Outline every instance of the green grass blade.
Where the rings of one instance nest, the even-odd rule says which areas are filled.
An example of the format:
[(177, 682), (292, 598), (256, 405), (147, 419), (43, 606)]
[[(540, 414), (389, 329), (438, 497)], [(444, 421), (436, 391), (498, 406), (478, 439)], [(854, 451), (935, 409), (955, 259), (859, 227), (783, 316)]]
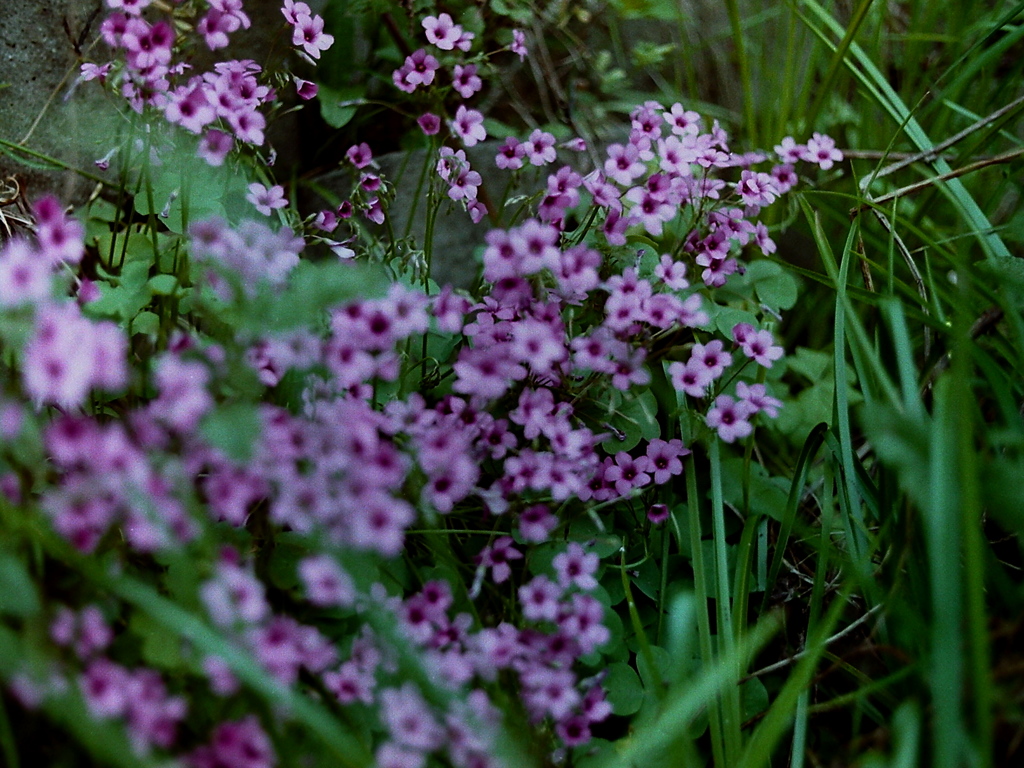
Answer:
[[(695, 464), (692, 458), (686, 462), (687, 509), (690, 533), (691, 554), (696, 597), (699, 640), (703, 669), (710, 669), (714, 663), (715, 657), (708, 613), (708, 594), (705, 576), (706, 572), (704, 564), (700, 515), (701, 508)], [(709, 728), (714, 766), (726, 766), (724, 754), (724, 739), (718, 700), (708, 702)], [(679, 393), (680, 398), (684, 395)]]
[(934, 768), (959, 768), (965, 761), (966, 735), (963, 717), (963, 688), (964, 684), (962, 619), (961, 546), (959, 500), (956, 435), (953, 425), (955, 403), (950, 380), (947, 376), (938, 382), (935, 389), (935, 410), (930, 437), (929, 498), (925, 513), (925, 530), (932, 594), (931, 685), (935, 719), (934, 735), (935, 749)]
[[(890, 115), (896, 124), (902, 126), (905, 133), (921, 152), (927, 152), (933, 149), (934, 145), (904, 102), (891, 86), (886, 78), (856, 42), (851, 42), (848, 56), (844, 57), (844, 62), (852, 74)], [(965, 220), (972, 228), (987, 257), (1010, 258), (1010, 252), (985, 215), (958, 178), (950, 178), (937, 184), (959, 211)], [(822, 6), (815, 0), (796, 0), (828, 28), (833, 36), (841, 39), (844, 31), (842, 25)], [(940, 175), (951, 173), (951, 167), (939, 156), (930, 161), (936, 173)], [(836, 51), (837, 46), (830, 37), (815, 27), (816, 32), (829, 47)]]
[(782, 519), (777, 540), (768, 573), (761, 610), (765, 610), (782, 566), (783, 559), (794, 524), (796, 515), (812, 460), (821, 447), (828, 425), (823, 422), (815, 426), (808, 435), (795, 466), (790, 489)]
[(687, 730), (701, 711), (711, 708), (724, 689), (735, 684), (735, 669), (746, 667), (754, 656), (780, 628), (780, 618), (775, 614), (768, 614), (734, 647), (732, 652), (703, 669), (699, 675), (674, 687), (657, 717), (651, 722), (637, 728), (635, 732), (618, 743), (615, 751), (596, 764), (600, 768), (633, 768), (647, 764), (651, 757), (660, 753), (681, 739), (686, 738)]
[[(711, 498), (717, 593), (716, 597), (719, 649), (721, 656), (735, 657), (735, 636), (732, 613), (732, 590), (728, 564), (721, 471), (720, 446), (717, 437), (712, 435), (710, 449)], [(722, 704), (722, 724), (726, 765), (733, 765), (742, 745), (742, 735), (740, 729), (742, 719), (738, 685), (739, 671), (738, 667), (735, 671), (734, 684), (725, 688)]]
[(848, 591), (844, 590), (835, 599), (821, 624), (809, 638), (806, 655), (801, 658), (762, 720), (750, 738), (744, 752), (736, 764), (736, 768), (758, 768), (770, 764), (772, 754), (776, 746), (793, 721), (799, 700), (807, 689), (817, 664), (826, 648), (826, 642), (845, 608)]

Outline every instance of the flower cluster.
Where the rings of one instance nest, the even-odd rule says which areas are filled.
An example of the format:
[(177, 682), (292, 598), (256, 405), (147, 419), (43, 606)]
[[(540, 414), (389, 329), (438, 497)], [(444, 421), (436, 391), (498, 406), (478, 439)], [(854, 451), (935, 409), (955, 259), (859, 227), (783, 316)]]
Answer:
[[(772, 152), (734, 153), (724, 128), (679, 104), (644, 103), (631, 112), (628, 138), (602, 149), (596, 167), (584, 167), (582, 138), (560, 141), (540, 128), (505, 138), (493, 159), (498, 171), (536, 173), (540, 187), (513, 212), (503, 199), (487, 211), (481, 169), (471, 167), (465, 150), (487, 139), (484, 113), (464, 103), (483, 91), (488, 57), (468, 58), (478, 39), (444, 12), (422, 21), (425, 42), (392, 75), (406, 93), (439, 95), (417, 122), (432, 147), (423, 172), (433, 185), (427, 205), (462, 204), (474, 222), (505, 221), (484, 234), (473, 291), (435, 286), (410, 238), (361, 239), (360, 218), (390, 228), (388, 205), (395, 194), (365, 142), (355, 143), (344, 155), (355, 179), (352, 196), (300, 221), (267, 171), (239, 191), (265, 219), (183, 221), (183, 235), (154, 230), (150, 251), (99, 269), (98, 286), (80, 276), (76, 302), (67, 298), (66, 276), (83, 262), (85, 229), (50, 197), (34, 205), (35, 237), (10, 239), (0, 251), (0, 333), (18, 374), (1, 382), (35, 407), (0, 401), (0, 438), (35, 445), (37, 470), (4, 458), (0, 489), (11, 503), (36, 506), (70, 551), (98, 558), (153, 576), (220, 644), (172, 643), (163, 654), (117, 641), (115, 632), (138, 621), (128, 602), (64, 598), (40, 632), (61, 662), (45, 675), (22, 673), (12, 688), (28, 707), (77, 689), (93, 718), (123, 724), (140, 755), (156, 751), (196, 768), (273, 767), (289, 708), (256, 706), (244, 681), (253, 674), (350, 715), (381, 768), (421, 766), (436, 758), (466, 768), (501, 766), (494, 749), (506, 724), (496, 702), (511, 700), (552, 753), (585, 746), (612, 711), (603, 685), (614, 642), (628, 659), (609, 585), (622, 580), (605, 558), (626, 548), (610, 531), (622, 524), (644, 542), (672, 515), (670, 501), (691, 452), (712, 439), (734, 444), (784, 407), (767, 372), (785, 356), (775, 337), (775, 313), (743, 282), (748, 263), (777, 249), (760, 214), (795, 186), (799, 161), (828, 170), (843, 157), (829, 138), (816, 133), (804, 146), (787, 137)], [(112, 0), (102, 34), (125, 62), (83, 68), (83, 78), (114, 82), (139, 110), (149, 109), (196, 139), (197, 153), (213, 165), (222, 164), (237, 142), (259, 147), (275, 93), (257, 64), (232, 59), (187, 80), (172, 15), (151, 23), (142, 14), (168, 8), (145, 0)], [(214, 51), (250, 24), (239, 0), (209, 0), (194, 29)], [(314, 61), (334, 41), (307, 4), (285, 0), (282, 12), (300, 55)], [(387, 288), (363, 291), (358, 260), (369, 252), (392, 278)], [(506, 53), (527, 56), (524, 33), (515, 29)], [(324, 243), (344, 261), (309, 255), (309, 243)], [(313, 83), (297, 78), (299, 93), (314, 96)]]

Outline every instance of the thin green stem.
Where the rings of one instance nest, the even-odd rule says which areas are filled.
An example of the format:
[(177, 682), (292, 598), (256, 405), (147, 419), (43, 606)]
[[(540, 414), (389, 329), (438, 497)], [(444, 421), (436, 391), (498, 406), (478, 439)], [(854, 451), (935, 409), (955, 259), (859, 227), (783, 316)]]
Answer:
[[(731, 580), (729, 572), (722, 489), (721, 462), (719, 441), (712, 437), (709, 455), (710, 464), (712, 517), (717, 589), (716, 602), (718, 625), (718, 642), (720, 655), (734, 657), (736, 640), (733, 625)], [(727, 765), (734, 765), (742, 746), (740, 705), (737, 684), (726, 686), (722, 706), (722, 723), (725, 740), (725, 756)], [(735, 681), (741, 676), (737, 668)]]
[(753, 86), (749, 60), (747, 55), (739, 9), (737, 0), (726, 0), (726, 7), (731, 27), (736, 63), (738, 67), (743, 93), (743, 107), (744, 119), (748, 140), (752, 146), (758, 146), (757, 128)]
[[(705, 576), (705, 567), (703, 556), (699, 495), (695, 463), (691, 458), (686, 464), (687, 503), (692, 564), (697, 605), (698, 628), (703, 669), (711, 669), (715, 661), (708, 609), (708, 593)], [(726, 767), (720, 707), (718, 700), (708, 703), (709, 726), (714, 766), (721, 768)]]
[(61, 169), (73, 172), (83, 177), (111, 188), (115, 188), (115, 184), (106, 179), (88, 171), (83, 170), (51, 156), (10, 141), (0, 138), (0, 146), (6, 149), (16, 160), (19, 153)]

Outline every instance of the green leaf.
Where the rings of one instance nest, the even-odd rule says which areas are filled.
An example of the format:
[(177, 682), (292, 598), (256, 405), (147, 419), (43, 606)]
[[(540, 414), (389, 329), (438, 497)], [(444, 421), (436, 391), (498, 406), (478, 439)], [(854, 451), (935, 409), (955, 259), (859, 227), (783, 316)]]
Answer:
[[(748, 495), (750, 511), (765, 515), (777, 520), (782, 519), (788, 495), (788, 482), (782, 478), (770, 477), (764, 467), (752, 461), (749, 470), (749, 491)], [(736, 509), (743, 511), (744, 459), (737, 457), (722, 461), (723, 498), (725, 502)]]
[(130, 624), (132, 632), (142, 640), (141, 652), (143, 659), (148, 665), (161, 669), (177, 669), (183, 666), (180, 638), (173, 633), (168, 633), (164, 627), (145, 613), (135, 613), (132, 617)]
[(305, 326), (315, 326), (320, 322), (325, 311), (353, 299), (374, 297), (382, 294), (385, 281), (380, 273), (362, 265), (338, 261), (314, 262), (302, 261), (292, 270), (287, 288), (280, 294), (264, 283), (255, 299), (242, 308), (240, 324), (244, 329), (263, 335), (269, 330), (283, 331)]
[(767, 306), (777, 310), (787, 310), (795, 306), (798, 296), (798, 286), (795, 278), (787, 273), (774, 278), (759, 282), (755, 288), (759, 299)]
[(787, 368), (802, 375), (812, 382), (818, 382), (832, 363), (832, 355), (822, 351), (812, 350), (808, 348), (800, 347), (792, 354), (786, 357)]
[(795, 278), (775, 262), (764, 260), (758, 260), (748, 265), (744, 277), (744, 282), (754, 288), (759, 300), (773, 309), (788, 309), (795, 305), (798, 295), (798, 286)]
[(614, 553), (618, 552), (622, 545), (622, 541), (619, 536), (612, 534), (600, 534), (591, 539), (586, 539), (592, 544), (588, 549), (598, 555), (599, 558), (603, 559), (608, 557)]
[(146, 283), (150, 266), (149, 261), (135, 260), (126, 263), (119, 276), (115, 277), (116, 283), (101, 281), (97, 283), (101, 294), (100, 298), (86, 305), (85, 313), (93, 317), (104, 317), (127, 321), (135, 317), (151, 301), (151, 294)]
[(23, 563), (17, 556), (8, 552), (0, 552), (0, 614), (22, 617), (32, 616), (40, 610), (40, 603), (36, 588)]
[(153, 246), (152, 241), (142, 230), (140, 226), (133, 226), (127, 232), (123, 231), (115, 233), (108, 230), (101, 230), (100, 234), (94, 237), (94, 242), (102, 265), (109, 269), (112, 261), (115, 265), (120, 263), (122, 259), (122, 251), (124, 251), (124, 262), (140, 260), (148, 264), (152, 263), (153, 257)]
[(270, 560), (268, 573), (270, 580), (276, 587), (286, 590), (293, 589), (299, 585), (298, 566), (299, 562), (307, 551), (305, 548), (288, 544), (278, 541)]
[(335, 88), (319, 83), (317, 96), (324, 121), (334, 128), (340, 128), (347, 124), (355, 115), (359, 104), (341, 106), (350, 102), (361, 100), (365, 98), (365, 86), (350, 86)]
[(255, 442), (260, 435), (261, 427), (258, 409), (253, 403), (237, 402), (219, 405), (204, 418), (200, 425), (200, 433), (212, 446), (220, 450), (229, 458), (240, 463), (245, 463), (251, 458)]
[(630, 665), (622, 662), (615, 662), (608, 666), (607, 673), (602, 684), (614, 714), (620, 716), (627, 716), (636, 713), (640, 708), (644, 700), (645, 692), (638, 675)]
[(638, 394), (628, 393), (624, 402), (614, 407), (614, 412), (609, 420), (610, 425), (619, 431), (624, 439), (619, 439), (621, 435), (611, 434), (602, 444), (608, 452), (628, 451), (637, 446), (641, 439), (651, 440), (659, 437), (661, 433), (658, 417), (657, 400), (649, 388)]
[(160, 320), (159, 316), (152, 312), (148, 311), (142, 311), (131, 321), (131, 329), (132, 335), (139, 334), (144, 334), (150, 336), (154, 336), (159, 332)]
[(741, 687), (741, 698), (744, 720), (749, 719), (767, 710), (770, 702), (768, 691), (759, 678), (751, 678), (743, 683)]
[(528, 4), (519, 0), (492, 0), (489, 4), (490, 10), (524, 24), (530, 21), (533, 17), (533, 13)]
[(646, 655), (642, 653), (637, 653), (637, 668), (646, 691), (654, 691), (672, 683), (679, 678), (682, 670), (681, 660), (673, 658), (664, 648), (652, 645), (650, 649), (656, 669), (651, 670), (646, 660)]
[(752, 313), (742, 310), (729, 307), (721, 309), (716, 315), (713, 322), (721, 334), (731, 338), (733, 328), (738, 324), (747, 323), (756, 328), (760, 326), (757, 319)]
[(174, 275), (166, 274), (161, 274), (153, 277), (148, 281), (150, 289), (154, 295), (173, 295), (178, 285), (177, 279)]

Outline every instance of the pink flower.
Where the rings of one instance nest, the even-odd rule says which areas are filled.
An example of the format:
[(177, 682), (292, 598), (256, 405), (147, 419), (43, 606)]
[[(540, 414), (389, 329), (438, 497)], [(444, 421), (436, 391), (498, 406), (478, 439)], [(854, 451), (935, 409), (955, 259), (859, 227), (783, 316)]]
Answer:
[(440, 132), (441, 120), (436, 114), (428, 112), (420, 116), (417, 121), (419, 126), (425, 135), (435, 135)]
[(832, 167), (834, 162), (841, 162), (844, 156), (842, 152), (836, 148), (834, 140), (828, 136), (815, 132), (812, 137), (807, 143), (806, 150), (800, 158), (818, 164), (822, 170), (828, 170)]
[(325, 51), (330, 48), (334, 41), (334, 37), (323, 32), (324, 26), (324, 19), (318, 15), (312, 16), (303, 14), (296, 16), (293, 33), (293, 45), (302, 47), (305, 52), (314, 59), (319, 59), (321, 51)]
[(115, 11), (122, 10), (127, 14), (134, 16), (138, 16), (153, 0), (107, 0), (107, 4), (109, 8)]
[(452, 129), (462, 140), (466, 147), (471, 147), (486, 139), (487, 133), (483, 125), (484, 118), (483, 114), (476, 110), (469, 110), (464, 105), (460, 105), (457, 110), (455, 118), (452, 123)]
[(206, 131), (198, 147), (197, 154), (212, 166), (220, 166), (234, 145), (234, 139), (229, 133), (216, 129), (211, 129)]
[(285, 0), (281, 11), (289, 24), (295, 25), (299, 16), (303, 15), (312, 16), (312, 9), (304, 2), (297, 2), (294, 0)]
[(357, 145), (352, 145), (346, 152), (346, 157), (357, 169), (361, 169), (367, 166), (371, 163), (373, 157), (371, 149), (365, 141)]
[(779, 400), (768, 395), (764, 384), (755, 384), (749, 385), (741, 381), (737, 385), (737, 392), (741, 403), (746, 403), (753, 413), (765, 412), (770, 418), (777, 418), (778, 410), (784, 404)]
[(460, 65), (455, 65), (453, 75), (453, 86), (463, 98), (468, 99), (482, 88), (482, 79), (478, 76), (476, 64), (468, 64), (464, 66)]
[(587, 553), (579, 542), (569, 542), (567, 549), (554, 557), (552, 564), (557, 574), (558, 582), (564, 589), (574, 585), (583, 590), (590, 590), (596, 588), (598, 583), (594, 576), (599, 566), (599, 556), (592, 552)]
[(315, 97), (318, 91), (318, 87), (316, 83), (296, 77), (293, 78), (295, 84), (297, 93), (300, 98), (304, 100), (309, 100)]
[(525, 40), (525, 33), (519, 29), (512, 30), (512, 42), (510, 46), (510, 51), (518, 55), (521, 61), (524, 60), (528, 53)]
[(733, 327), (733, 336), (736, 343), (740, 345), (744, 354), (766, 368), (772, 367), (773, 362), (783, 356), (785, 350), (780, 346), (774, 345), (774, 340), (770, 331), (764, 330), (755, 330), (750, 324), (742, 323)]
[(429, 85), (433, 83), (436, 71), (440, 65), (436, 58), (429, 54), (423, 49), (418, 49), (405, 59), (404, 65), (393, 73), (393, 80), (396, 86), (406, 92), (412, 92), (421, 85)]
[(556, 158), (555, 137), (550, 133), (535, 129), (523, 146), (524, 155), (532, 165), (541, 166), (553, 162)]
[(128, 381), (125, 360), (128, 342), (123, 333), (111, 322), (95, 324), (82, 317), (76, 304), (67, 304), (42, 309), (37, 317), (35, 334), (26, 346), (23, 367), (25, 389), (37, 404), (49, 403), (71, 408), (81, 404), (92, 387), (98, 386), (108, 389), (118, 389)]
[(509, 136), (505, 140), (495, 157), (497, 168), (504, 169), (516, 170), (522, 168), (526, 147), (513, 136)]
[(246, 197), (262, 215), (271, 215), (272, 210), (282, 208), (288, 204), (284, 196), (284, 188), (280, 185), (275, 185), (269, 188), (255, 181), (248, 186), (249, 191)]
[(716, 398), (714, 405), (707, 415), (706, 422), (709, 427), (717, 430), (718, 435), (724, 442), (731, 443), (737, 439), (750, 435), (754, 429), (748, 420), (753, 413), (752, 406), (746, 400), (734, 401), (732, 397), (723, 394)]
[(442, 50), (452, 50), (461, 37), (463, 32), (461, 26), (454, 24), (452, 17), (447, 13), (442, 13), (437, 17), (429, 16), (422, 21), (422, 25), (426, 33), (427, 40)]

